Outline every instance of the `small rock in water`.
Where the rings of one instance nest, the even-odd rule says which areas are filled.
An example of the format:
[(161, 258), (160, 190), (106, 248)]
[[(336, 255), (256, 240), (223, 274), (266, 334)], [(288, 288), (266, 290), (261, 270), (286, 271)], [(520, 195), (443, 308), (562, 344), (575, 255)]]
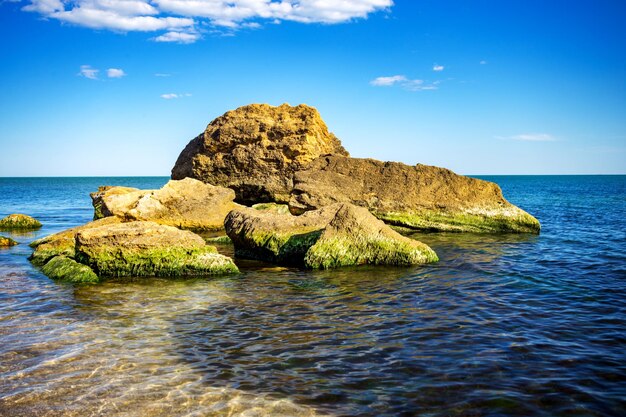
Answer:
[(33, 230), (41, 228), (42, 224), (37, 220), (27, 215), (23, 214), (11, 214), (0, 220), (0, 230)]

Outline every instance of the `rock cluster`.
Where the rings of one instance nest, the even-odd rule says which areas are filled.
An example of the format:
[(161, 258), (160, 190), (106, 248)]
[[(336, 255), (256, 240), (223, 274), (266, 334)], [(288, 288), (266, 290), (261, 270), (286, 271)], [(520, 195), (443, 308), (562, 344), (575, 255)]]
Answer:
[[(172, 171), (172, 180), (159, 190), (142, 190), (125, 187), (102, 187), (92, 195), (95, 221), (33, 242), (34, 251), (30, 259), (50, 277), (78, 282), (97, 282), (104, 277), (127, 276), (174, 276), (236, 273), (238, 269), (230, 258), (222, 255), (194, 232), (225, 230), (228, 235), (206, 240), (217, 243), (233, 242), (236, 256), (310, 268), (330, 268), (353, 265), (414, 265), (438, 261), (436, 253), (425, 244), (403, 236), (390, 228), (389, 224), (415, 230), (494, 233), (540, 233), (540, 223), (532, 216), (505, 200), (499, 187), (494, 183), (458, 175), (446, 169), (418, 164), (414, 166), (370, 159), (351, 158), (338, 140), (328, 129), (316, 109), (305, 105), (293, 107), (286, 104), (276, 107), (254, 104), (230, 111), (211, 122), (203, 133), (191, 141), (179, 156)], [(0, 224), (27, 224), (25, 219), (8, 216)]]

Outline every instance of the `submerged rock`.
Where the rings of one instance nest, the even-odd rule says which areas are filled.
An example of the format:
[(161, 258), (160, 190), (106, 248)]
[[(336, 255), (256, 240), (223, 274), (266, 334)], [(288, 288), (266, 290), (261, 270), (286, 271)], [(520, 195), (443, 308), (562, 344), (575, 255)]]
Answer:
[(249, 209), (233, 210), (227, 217), (225, 223), (226, 231), (233, 242), (238, 256), (264, 260), (281, 264), (300, 265), (310, 268), (330, 268), (342, 266), (370, 264), (383, 265), (411, 265), (437, 261), (437, 255), (425, 244), (402, 236), (376, 218), (366, 209), (347, 204), (337, 204), (296, 216)]
[(9, 247), (17, 245), (18, 243), (14, 240), (10, 238), (4, 236), (0, 236), (0, 247)]
[(213, 186), (191, 178), (180, 180), (171, 180), (159, 190), (142, 190), (125, 187), (100, 187), (98, 191), (91, 194), (96, 218), (111, 216), (116, 216), (127, 221), (153, 221), (157, 223), (195, 231), (211, 231), (222, 230), (224, 219), (228, 212), (240, 206), (233, 201), (235, 197), (234, 191), (228, 188)]
[(56, 256), (43, 265), (42, 272), (51, 279), (60, 280), (76, 283), (96, 283), (100, 282), (100, 279), (90, 267), (79, 263), (72, 259), (65, 256)]
[(179, 179), (187, 177), (195, 178), (207, 183), (231, 188), (236, 191), (237, 201), (249, 204), (268, 202), (287, 202), (292, 188), (292, 174), (305, 166), (320, 155), (330, 154), (349, 155), (338, 139), (329, 131), (316, 109), (302, 104), (294, 107), (285, 104), (275, 107), (264, 104), (251, 104), (228, 112), (212, 121), (203, 133), (191, 141), (181, 153), (172, 170), (172, 179)]
[(27, 215), (23, 214), (11, 214), (0, 220), (0, 230), (33, 230), (41, 228), (42, 224), (37, 220)]
[(314, 161), (304, 170), (296, 172), (294, 176), (294, 186), (289, 203), (291, 212), (297, 214), (340, 202), (345, 202), (368, 208), (376, 217), (390, 224), (418, 230), (464, 232), (497, 232), (540, 233), (540, 224), (534, 217), (505, 200), (498, 185), (490, 182), (458, 175), (447, 169), (423, 165), (411, 166), (395, 162), (383, 162), (371, 159), (361, 159), (338, 156), (323, 156)]
[(81, 230), (76, 233), (76, 260), (91, 267), (100, 276), (180, 276), (237, 273), (238, 269), (231, 259), (218, 253), (216, 247), (207, 245), (201, 237), (189, 231), (184, 231), (173, 227), (146, 221), (137, 221)]

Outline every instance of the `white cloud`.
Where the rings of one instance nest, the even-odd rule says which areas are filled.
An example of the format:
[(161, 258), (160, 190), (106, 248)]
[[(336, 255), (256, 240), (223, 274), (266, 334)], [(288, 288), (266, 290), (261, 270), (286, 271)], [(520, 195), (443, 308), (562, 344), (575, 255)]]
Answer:
[(126, 73), (121, 69), (114, 68), (110, 68), (108, 69), (107, 70), (107, 76), (110, 78), (120, 78), (126, 76)]
[(159, 42), (168, 42), (173, 43), (188, 44), (193, 43), (201, 37), (198, 33), (190, 33), (174, 31), (171, 31), (164, 34), (158, 36), (154, 38), (154, 41)]
[(370, 82), (371, 85), (376, 86), (391, 86), (398, 83), (406, 82), (407, 78), (403, 75), (396, 75), (394, 76), (388, 76), (378, 77)]
[(99, 71), (100, 70), (92, 68), (90, 65), (82, 65), (78, 74), (76, 75), (82, 76), (89, 79), (98, 79), (98, 75)]
[(432, 69), (434, 71), (439, 72), (443, 71), (445, 67), (443, 65), (439, 65), (435, 64)]
[(157, 77), (169, 77), (172, 75), (168, 73), (155, 73), (154, 76)]
[(555, 137), (549, 134), (545, 133), (527, 133), (525, 134), (521, 134), (510, 136), (498, 136), (495, 138), (506, 140), (528, 141), (535, 142), (541, 142), (556, 141)]
[(38, 13), (46, 17), (95, 29), (105, 29), (122, 32), (137, 31), (166, 31), (153, 39), (162, 42), (192, 43), (201, 38), (197, 28), (206, 25), (234, 30), (241, 28), (254, 29), (260, 27), (262, 22), (277, 23), (284, 21), (333, 24), (366, 18), (371, 13), (389, 9), (393, 4), (393, 0), (343, 0), (339, 1), (323, 0), (71, 0), (29, 0), (30, 4), (26, 5), (22, 10)]
[(175, 99), (192, 96), (192, 94), (188, 93), (181, 94), (177, 93), (169, 93), (165, 94), (162, 94), (160, 97), (167, 100)]
[(487, 61), (486, 60), (482, 60), (478, 63), (481, 65), (486, 65), (487, 63)]
[(437, 90), (439, 82), (427, 83), (423, 80), (419, 79), (409, 79), (403, 75), (395, 75), (393, 76), (388, 76), (378, 77), (369, 82), (372, 86), (381, 87), (389, 87), (397, 85), (407, 90), (412, 91)]

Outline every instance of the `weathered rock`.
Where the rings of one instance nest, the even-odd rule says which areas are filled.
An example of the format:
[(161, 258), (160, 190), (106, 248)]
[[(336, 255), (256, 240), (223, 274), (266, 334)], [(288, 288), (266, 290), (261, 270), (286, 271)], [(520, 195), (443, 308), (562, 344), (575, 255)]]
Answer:
[(264, 211), (268, 211), (277, 214), (286, 214), (290, 213), (289, 207), (287, 204), (265, 203), (259, 203), (252, 206), (252, 208), (257, 210)]
[(42, 225), (39, 221), (27, 215), (21, 214), (11, 214), (0, 220), (0, 230), (32, 230), (39, 229)]
[(146, 221), (138, 221), (85, 229), (76, 233), (76, 260), (90, 267), (100, 276), (181, 276), (235, 273), (239, 271), (231, 259), (218, 253), (215, 247), (207, 245), (201, 237), (189, 231), (184, 231), (173, 227)]
[(264, 104), (252, 104), (228, 112), (212, 121), (203, 133), (191, 141), (181, 153), (172, 171), (172, 179), (191, 177), (207, 183), (231, 188), (236, 191), (237, 201), (249, 204), (268, 202), (288, 202), (292, 184), (292, 174), (305, 166), (320, 155), (330, 154), (349, 155), (338, 139), (329, 131), (316, 109), (302, 104), (294, 107), (285, 104), (275, 107)]
[(9, 247), (17, 245), (18, 243), (14, 240), (10, 238), (4, 236), (0, 236), (0, 247)]
[(75, 254), (75, 247), (76, 243), (75, 236), (77, 232), (88, 229), (120, 223), (121, 219), (114, 217), (107, 217), (54, 234), (45, 237), (32, 242), (30, 246), (35, 249), (29, 259), (34, 265), (41, 266), (45, 265), (49, 260), (57, 256), (63, 256), (73, 258)]
[(226, 231), (233, 242), (238, 256), (264, 260), (281, 264), (300, 265), (310, 268), (330, 268), (342, 266), (367, 264), (388, 265), (411, 265), (437, 261), (437, 255), (425, 244), (402, 236), (376, 218), (366, 209), (347, 204), (337, 204), (296, 216), (249, 209), (233, 210), (227, 217), (225, 223)]
[(540, 224), (534, 217), (505, 200), (498, 185), (490, 182), (458, 175), (447, 169), (423, 165), (411, 166), (395, 162), (383, 162), (371, 159), (361, 159), (338, 156), (323, 156), (311, 163), (307, 168), (294, 174), (294, 185), (289, 204), (292, 213), (297, 214), (340, 202), (346, 202), (367, 208), (377, 217), (391, 224), (419, 230), (465, 232), (497, 232), (540, 233)]
[(42, 268), (42, 272), (51, 279), (60, 280), (76, 283), (96, 283), (100, 282), (100, 279), (90, 267), (79, 263), (72, 259), (65, 256), (56, 256), (48, 261)]
[(96, 218), (108, 216), (116, 216), (128, 221), (153, 221), (157, 223), (197, 231), (211, 231), (222, 230), (224, 219), (228, 212), (240, 206), (234, 202), (235, 194), (231, 189), (217, 186), (213, 186), (191, 178), (179, 180), (171, 180), (159, 190), (141, 190), (125, 187), (100, 187), (98, 191), (91, 194)]

